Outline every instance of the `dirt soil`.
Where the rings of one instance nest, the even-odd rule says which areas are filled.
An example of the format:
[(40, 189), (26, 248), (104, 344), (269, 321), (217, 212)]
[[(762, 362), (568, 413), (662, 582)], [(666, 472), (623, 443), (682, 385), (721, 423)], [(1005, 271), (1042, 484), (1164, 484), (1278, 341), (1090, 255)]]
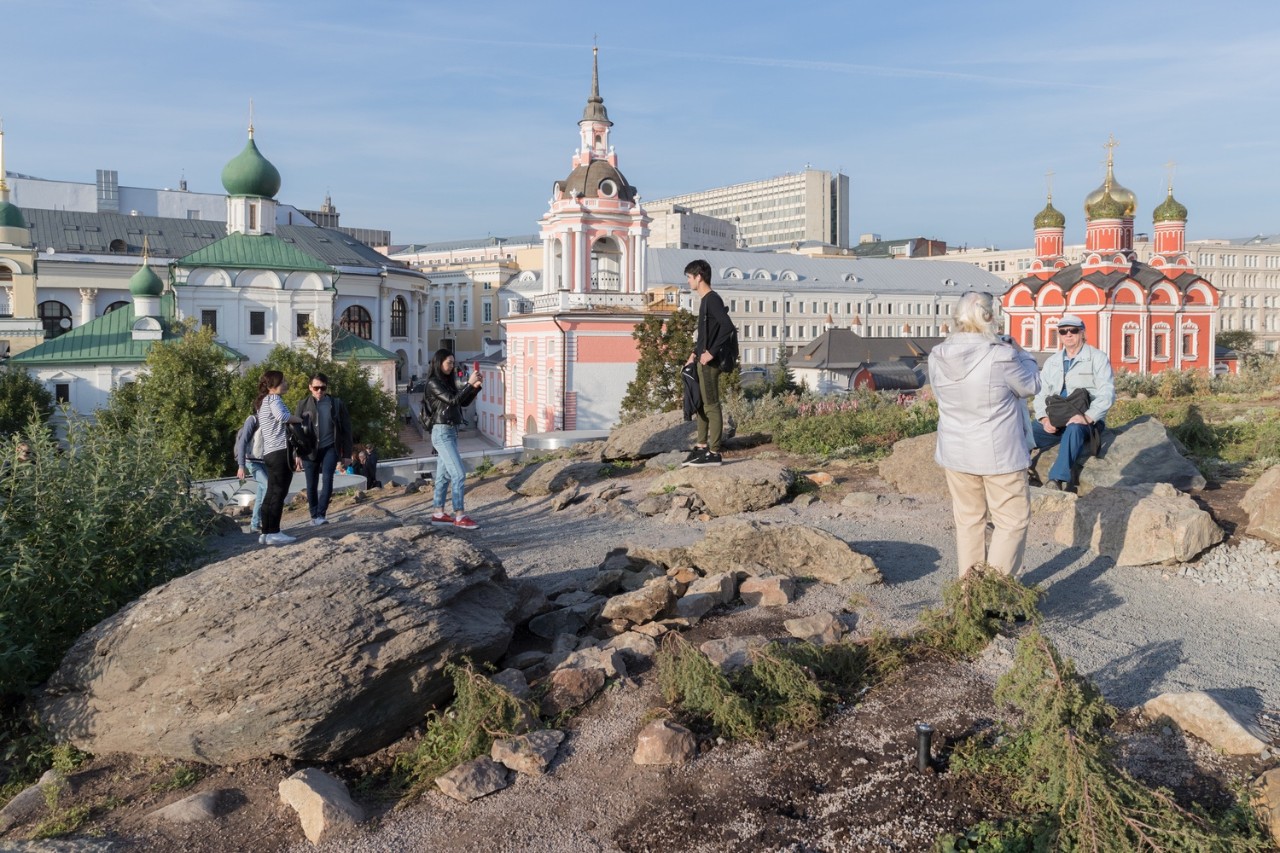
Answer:
[[(508, 790), (464, 806), (433, 791), (399, 806), (386, 796), (385, 773), (395, 754), (412, 748), (416, 733), (374, 756), (326, 769), (342, 778), (371, 816), (356, 836), (322, 845), (325, 850), (358, 850), (928, 851), (939, 834), (960, 830), (1003, 811), (991, 791), (945, 767), (952, 744), (1009, 718), (991, 699), (997, 667), (933, 659), (912, 665), (834, 714), (815, 731), (787, 733), (763, 744), (727, 744), (702, 736), (698, 760), (678, 768), (637, 767), (630, 760), (636, 730), (665, 711), (651, 667), (611, 686), (565, 726), (569, 736), (545, 778), (519, 777)], [(59, 807), (87, 806), (93, 811), (76, 835), (100, 838), (112, 849), (197, 852), (308, 850), (296, 816), (278, 797), (278, 782), (307, 765), (279, 759), (220, 768), (120, 755), (96, 756), (73, 773)], [(1232, 784), (1257, 762), (1226, 759), (1200, 744), (1128, 715), (1117, 728), (1124, 763), (1143, 780), (1171, 788), (1181, 800), (1216, 807), (1227, 801)], [(362, 505), (340, 497), (330, 514), (341, 520), (328, 528), (290, 530), (312, 537), (421, 521), (430, 497), (393, 490)], [(691, 640), (779, 631), (781, 616), (741, 609), (705, 620), (687, 635)], [(221, 791), (219, 820), (184, 826), (156, 823), (148, 814), (191, 793)], [(825, 469), (837, 479), (817, 496), (826, 506), (849, 491), (883, 489), (871, 465), (838, 463)], [(490, 477), (467, 492), (478, 517), (496, 517), (513, 500), (501, 477)], [(915, 768), (915, 722), (926, 721), (935, 726), (934, 766), (922, 773)], [(215, 538), (212, 560), (258, 545), (238, 531)], [(1204, 497), (1220, 520), (1228, 517), (1237, 489), (1230, 483)], [(639, 468), (619, 473), (624, 480), (641, 481), (652, 473)], [(302, 524), (304, 513), (291, 509), (284, 527)], [(27, 836), (29, 825), (7, 834), (0, 843)], [(859, 631), (876, 621), (872, 613), (859, 615)], [(751, 452), (780, 457), (775, 448), (766, 445)], [(494, 549), (503, 554), (503, 534), (493, 534)]]

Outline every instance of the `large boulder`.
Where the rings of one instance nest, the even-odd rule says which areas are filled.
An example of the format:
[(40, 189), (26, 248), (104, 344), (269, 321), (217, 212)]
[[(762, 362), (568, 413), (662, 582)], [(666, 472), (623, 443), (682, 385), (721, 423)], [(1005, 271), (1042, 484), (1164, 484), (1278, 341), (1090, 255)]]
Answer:
[(1079, 482), (1082, 493), (1100, 487), (1120, 487), (1156, 483), (1167, 483), (1182, 491), (1205, 489), (1206, 480), (1192, 463), (1185, 458), (1163, 424), (1152, 416), (1143, 416), (1116, 429), (1104, 431), (1098, 457), (1088, 457), (1080, 471)]
[(316, 538), (285, 548), (256, 550), (208, 566), (155, 589), (90, 630), (74, 644), (39, 701), (41, 717), (58, 736), (91, 753), (123, 752), (223, 764), (280, 756), (304, 761), (333, 761), (368, 754), (394, 741), (452, 691), (443, 666), (465, 655), (477, 662), (498, 660), (512, 638), (515, 601), (498, 558), (460, 538), (419, 526), (335, 538)]
[(949, 493), (943, 470), (935, 461), (937, 433), (930, 433), (895, 442), (890, 455), (879, 463), (879, 475), (894, 486), (900, 493), (909, 495), (947, 497)]
[(747, 459), (716, 467), (696, 467), (680, 468), (664, 473), (651, 483), (648, 490), (650, 494), (659, 495), (684, 487), (692, 488), (710, 514), (717, 517), (766, 509), (779, 503), (786, 497), (793, 480), (793, 473), (780, 463), (759, 459)]
[[(605, 461), (620, 459), (641, 459), (675, 451), (687, 451), (693, 446), (696, 436), (696, 422), (685, 420), (681, 411), (671, 411), (650, 416), (630, 424), (618, 426), (612, 430), (602, 452), (602, 457)], [(735, 433), (730, 417), (725, 415), (723, 437), (728, 439)]]
[(509, 480), (507, 484), (508, 488), (526, 497), (539, 497), (559, 493), (571, 487), (597, 479), (601, 468), (600, 462), (569, 458), (563, 458), (530, 465)]
[(1249, 515), (1248, 534), (1280, 546), (1280, 464), (1267, 470), (1242, 498), (1240, 507)]
[(1248, 710), (1220, 697), (1199, 691), (1176, 693), (1164, 693), (1146, 702), (1142, 708), (1151, 719), (1168, 717), (1182, 729), (1198, 737), (1216, 749), (1231, 755), (1256, 755), (1267, 747), (1267, 735), (1257, 724)]
[(710, 575), (726, 572), (742, 572), (748, 575), (782, 575), (790, 577), (811, 577), (827, 583), (879, 583), (883, 578), (871, 558), (853, 549), (843, 540), (821, 529), (794, 524), (764, 522), (728, 517), (708, 523), (705, 538), (691, 546), (662, 549), (635, 547), (630, 549), (631, 556), (653, 561), (667, 567), (693, 566)]
[(1077, 499), (1073, 510), (1064, 513), (1055, 532), (1056, 541), (1061, 545), (1087, 547), (1099, 554), (1114, 558), (1118, 566), (1134, 566), (1187, 561), (1224, 538), (1224, 533), (1210, 515), (1202, 510), (1187, 496), (1168, 484), (1151, 484), (1119, 488), (1097, 488)]

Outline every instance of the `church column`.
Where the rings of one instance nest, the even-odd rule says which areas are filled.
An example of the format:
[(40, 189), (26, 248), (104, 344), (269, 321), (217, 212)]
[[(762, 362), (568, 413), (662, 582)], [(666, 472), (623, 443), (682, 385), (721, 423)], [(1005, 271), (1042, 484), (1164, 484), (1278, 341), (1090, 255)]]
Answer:
[(417, 354), (418, 346), (418, 328), (417, 319), (419, 300), (419, 294), (411, 291), (408, 296), (407, 313), (406, 321), (408, 338), (408, 357), (406, 367), (406, 377), (419, 373), (419, 367)]
[(570, 290), (574, 289), (576, 270), (576, 257), (577, 235), (571, 228), (567, 228), (563, 236), (562, 261), (562, 278), (556, 290)]
[(580, 275), (580, 287), (579, 292), (585, 293), (593, 290), (591, 279), (592, 272), (591, 263), (591, 251), (592, 235), (583, 226), (579, 226), (579, 240), (578, 255)]
[(94, 313), (96, 299), (98, 292), (98, 288), (80, 288), (79, 291), (81, 299), (81, 312), (80, 325), (86, 324), (94, 319)]
[(385, 283), (385, 277), (378, 288), (378, 315), (375, 320), (377, 330), (377, 338), (374, 342), (391, 350), (392, 346), (390, 331), (389, 288)]

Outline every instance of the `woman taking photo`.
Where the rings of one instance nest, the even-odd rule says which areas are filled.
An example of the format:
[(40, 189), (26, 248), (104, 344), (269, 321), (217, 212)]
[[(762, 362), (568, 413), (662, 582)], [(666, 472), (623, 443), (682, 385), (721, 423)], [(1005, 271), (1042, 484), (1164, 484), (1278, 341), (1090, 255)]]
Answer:
[[(481, 387), (481, 378), (478, 371), (473, 371), (461, 388), (455, 374), (455, 358), (448, 349), (440, 349), (434, 354), (424, 393), (426, 406), (431, 412), (430, 422), (432, 443), (438, 456), (435, 478), (432, 524), (471, 530), (480, 526), (465, 514), (464, 503), (465, 468), (457, 446), (457, 430), (463, 419), (463, 409), (475, 399)], [(446, 492), (452, 491), (452, 516), (445, 511)]]
[[(944, 470), (953, 505), (960, 578), (976, 566), (987, 565), (1004, 575), (1016, 576), (1022, 565), (1030, 509), (1027, 473), (1029, 462), (1027, 398), (1040, 391), (1039, 371), (1035, 360), (1008, 337), (998, 337), (992, 296), (970, 291), (957, 302), (955, 319), (956, 331), (931, 351), (928, 363), (929, 380), (938, 403), (939, 421), (935, 459)], [(986, 540), (987, 517), (994, 527), (989, 547)]]
[(288, 544), (296, 541), (296, 537), (279, 532), (284, 502), (293, 473), (288, 462), (288, 438), (287, 423), (302, 423), (299, 418), (291, 414), (281, 398), (288, 387), (287, 381), (280, 371), (269, 370), (264, 372), (259, 381), (258, 392), (254, 405), (259, 429), (263, 435), (263, 463), (267, 473), (267, 487), (262, 507), (260, 543), (272, 545)]

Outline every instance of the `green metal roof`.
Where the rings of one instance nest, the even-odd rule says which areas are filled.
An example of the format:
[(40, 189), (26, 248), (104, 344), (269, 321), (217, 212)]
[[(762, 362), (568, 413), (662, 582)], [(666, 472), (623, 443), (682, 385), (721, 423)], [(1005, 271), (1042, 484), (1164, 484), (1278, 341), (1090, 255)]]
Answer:
[[(61, 364), (143, 363), (155, 340), (133, 340), (132, 328), (136, 318), (133, 303), (102, 316), (11, 358), (11, 362), (27, 366), (41, 366)], [(173, 297), (170, 293), (162, 298), (162, 341), (173, 341), (182, 337), (181, 327), (173, 321)], [(246, 360), (246, 356), (231, 348), (219, 343), (218, 347), (223, 351), (228, 361)]]
[(331, 272), (332, 268), (326, 263), (271, 234), (257, 235), (248, 235), (232, 233), (180, 259), (177, 264), (183, 267), (204, 267), (268, 269), (278, 270)]
[(359, 361), (394, 361), (398, 359), (398, 355), (352, 333), (339, 331), (333, 343), (333, 357), (335, 361), (344, 361), (354, 356)]

